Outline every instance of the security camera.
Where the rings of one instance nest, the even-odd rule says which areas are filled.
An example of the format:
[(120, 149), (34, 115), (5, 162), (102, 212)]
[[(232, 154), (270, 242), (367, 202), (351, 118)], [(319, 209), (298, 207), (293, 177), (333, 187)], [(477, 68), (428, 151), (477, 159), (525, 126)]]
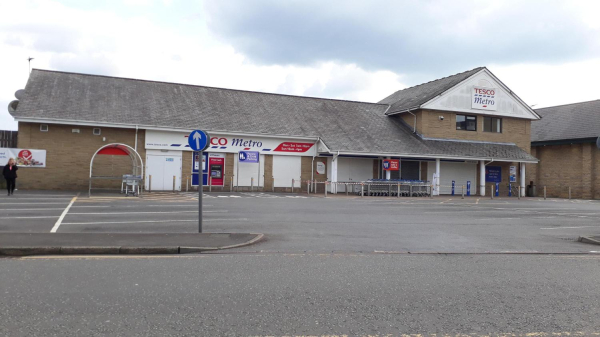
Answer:
[(444, 116), (439, 116), (439, 120), (444, 120)]

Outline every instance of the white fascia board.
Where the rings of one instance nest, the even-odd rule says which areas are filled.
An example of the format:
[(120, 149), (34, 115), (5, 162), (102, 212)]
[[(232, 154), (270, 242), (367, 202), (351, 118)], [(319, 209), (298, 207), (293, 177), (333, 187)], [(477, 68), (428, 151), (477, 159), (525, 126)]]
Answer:
[[(429, 155), (409, 154), (387, 153), (378, 153), (356, 152), (351, 152), (339, 151), (339, 156), (340, 155), (357, 156), (365, 156), (388, 157), (418, 158), (435, 159), (460, 160), (481, 160), (488, 161), (492, 160), (495, 162), (499, 161), (502, 162), (513, 162), (534, 163), (538, 163), (540, 160), (521, 160), (506, 158), (477, 157), (468, 157), (436, 155)], [(338, 151), (334, 152), (338, 153)]]
[(455, 90), (462, 85), (483, 72), (492, 78), (495, 82), (524, 108), (528, 112), (533, 116), (506, 116), (501, 113), (495, 113), (495, 111), (487, 111), (485, 110), (477, 111), (477, 114), (483, 115), (498, 116), (534, 120), (539, 120), (541, 117), (497, 77), (486, 68), (483, 69), (465, 79), (437, 96), (422, 104), (419, 108), (423, 109), (441, 111), (452, 111), (469, 113), (473, 114), (475, 112), (471, 109), (453, 108), (451, 110), (429, 107), (449, 93)]
[[(195, 129), (179, 128), (165, 127), (142, 125), (116, 123), (94, 122), (90, 122), (71, 120), (53, 119), (25, 118), (15, 117), (15, 121), (22, 122), (52, 124), (75, 125), (85, 126), (119, 128), (132, 129), (136, 128), (140, 129), (161, 131), (182, 132), (191, 132)], [(319, 137), (296, 136), (284, 135), (277, 135), (257, 133), (245, 133), (225, 131), (210, 130), (206, 130), (206, 132), (224, 135), (245, 136), (258, 136), (268, 138), (284, 138), (304, 140), (319, 141)]]
[(319, 140), (318, 142), (320, 143), (317, 145), (317, 149), (319, 146), (318, 146), (319, 144), (322, 145), (324, 147), (327, 152), (328, 153), (332, 153), (328, 146), (323, 141), (319, 136)]

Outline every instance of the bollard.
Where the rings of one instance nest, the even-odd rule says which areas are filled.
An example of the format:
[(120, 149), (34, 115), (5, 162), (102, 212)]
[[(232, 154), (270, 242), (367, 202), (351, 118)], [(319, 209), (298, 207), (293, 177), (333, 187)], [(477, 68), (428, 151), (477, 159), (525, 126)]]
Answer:
[(212, 192), (212, 177), (213, 176), (209, 177), (209, 192)]
[(571, 186), (569, 186), (568, 189), (568, 197), (570, 201), (571, 198)]
[(186, 180), (186, 192), (190, 191), (189, 190), (189, 177), (187, 177)]
[(367, 196), (370, 196), (371, 195), (370, 190), (370, 185), (371, 184), (367, 183)]
[(398, 182), (397, 187), (397, 198), (401, 197), (400, 196), (400, 185)]
[(176, 178), (176, 176), (173, 176), (173, 193), (175, 193)]
[(251, 192), (253, 192), (253, 184), (254, 180), (252, 176), (251, 178)]
[(294, 183), (295, 183), (294, 179), (292, 179), (291, 192), (292, 193), (294, 193)]
[(272, 192), (275, 192), (275, 187), (274, 180), (275, 180), (273, 176), (272, 179)]
[(391, 195), (391, 186), (393, 185), (389, 184), (388, 187), (388, 197), (392, 196)]
[(310, 195), (310, 181), (307, 181), (307, 194)]
[(464, 190), (465, 186), (463, 184), (462, 187), (461, 199), (464, 199)]
[(495, 193), (494, 188), (494, 186), (490, 186), (490, 190), (491, 192), (490, 194), (491, 196), (492, 201), (494, 197), (494, 191)]
[(361, 183), (361, 197), (364, 197), (364, 183)]
[[(430, 199), (434, 198), (433, 197), (433, 185), (430, 185)], [(412, 184), (411, 186), (411, 194), (412, 192)]]
[(544, 189), (544, 200), (546, 200), (546, 187), (545, 185), (543, 191)]
[(230, 180), (230, 192), (233, 192), (233, 176)]
[(324, 196), (327, 197), (327, 188), (328, 182), (325, 182), (324, 185), (325, 189), (324, 187)]
[(149, 175), (149, 186), (148, 191), (151, 191), (152, 175)]
[(411, 185), (413, 184), (409, 185), (409, 197), (412, 197), (413, 195), (412, 188), (413, 186)]
[(520, 201), (521, 195), (521, 187), (519, 184), (518, 189), (518, 198)]
[(348, 190), (348, 183), (345, 183), (345, 187), (346, 195), (348, 196), (349, 195)]

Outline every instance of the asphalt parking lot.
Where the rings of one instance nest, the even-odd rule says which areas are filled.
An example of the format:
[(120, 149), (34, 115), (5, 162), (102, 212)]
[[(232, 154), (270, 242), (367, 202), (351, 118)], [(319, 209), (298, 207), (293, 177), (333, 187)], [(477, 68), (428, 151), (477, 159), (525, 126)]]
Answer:
[[(575, 242), (580, 235), (600, 235), (600, 201), (526, 198), (498, 198), (494, 199), (473, 197), (463, 199), (440, 196), (435, 198), (403, 198), (339, 196), (324, 198), (320, 195), (255, 193), (206, 193), (204, 201), (204, 232), (242, 232), (265, 233), (266, 239), (255, 245), (237, 249), (230, 252), (329, 252), (424, 253), (585, 253), (600, 250), (597, 246)], [(18, 191), (13, 197), (0, 196), (0, 232), (71, 233), (81, 232), (150, 233), (197, 233), (197, 193), (149, 193), (140, 198), (113, 196), (99, 196), (90, 198), (72, 192)]]

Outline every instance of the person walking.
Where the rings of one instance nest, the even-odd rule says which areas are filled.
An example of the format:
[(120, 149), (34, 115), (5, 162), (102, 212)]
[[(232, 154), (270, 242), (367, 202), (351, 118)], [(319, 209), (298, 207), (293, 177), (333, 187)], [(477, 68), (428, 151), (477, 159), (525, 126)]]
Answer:
[(7, 183), (8, 196), (14, 194), (15, 186), (17, 175), (18, 166), (17, 166), (15, 161), (14, 158), (10, 158), (7, 165), (3, 168), (3, 175)]

